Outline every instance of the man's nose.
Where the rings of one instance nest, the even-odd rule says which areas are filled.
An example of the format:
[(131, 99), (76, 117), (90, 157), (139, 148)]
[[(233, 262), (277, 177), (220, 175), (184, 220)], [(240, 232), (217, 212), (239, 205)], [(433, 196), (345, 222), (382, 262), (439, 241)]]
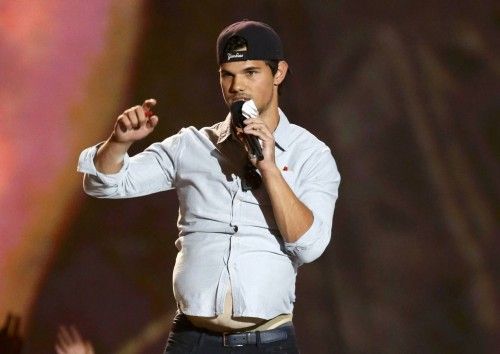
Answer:
[(233, 78), (230, 88), (230, 91), (233, 92), (239, 92), (244, 90), (244, 78), (241, 77), (237, 75), (236, 74)]

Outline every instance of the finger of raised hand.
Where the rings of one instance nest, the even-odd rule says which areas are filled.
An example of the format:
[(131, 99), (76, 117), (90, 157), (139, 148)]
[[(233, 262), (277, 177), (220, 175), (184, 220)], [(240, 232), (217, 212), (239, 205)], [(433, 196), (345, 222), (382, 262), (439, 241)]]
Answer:
[(139, 120), (137, 114), (137, 109), (141, 107), (140, 106), (136, 106), (134, 107), (129, 109), (125, 111), (125, 114), (129, 119), (133, 129), (137, 129), (140, 127), (139, 122)]
[(69, 330), (73, 340), (73, 342), (83, 342), (83, 340), (80, 334), (74, 325), (73, 325), (71, 326), (70, 326)]
[(59, 354), (67, 354), (67, 351), (62, 347), (58, 344), (56, 344), (55, 347), (56, 353)]
[(119, 116), (117, 120), (118, 125), (121, 131), (125, 133), (126, 132), (132, 129), (132, 125), (127, 115), (123, 114)]
[(57, 337), (59, 342), (63, 347), (67, 347), (71, 345), (73, 342), (71, 335), (65, 326), (60, 326)]
[(145, 100), (142, 106), (145, 111), (150, 111), (157, 103), (156, 99), (150, 98), (152, 99), (150, 99)]
[(137, 106), (137, 109), (134, 111), (136, 112), (140, 127), (144, 126), (147, 123), (148, 119), (147, 113), (149, 114), (150, 111), (146, 112), (146, 108), (145, 110), (143, 106)]

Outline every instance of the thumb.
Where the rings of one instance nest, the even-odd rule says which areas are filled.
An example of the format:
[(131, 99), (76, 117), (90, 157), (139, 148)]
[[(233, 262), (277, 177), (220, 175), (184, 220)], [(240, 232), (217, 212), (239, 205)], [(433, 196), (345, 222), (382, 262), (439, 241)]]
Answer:
[(158, 123), (159, 119), (158, 116), (154, 115), (148, 119), (148, 120), (146, 124), (146, 128), (151, 130), (155, 128)]

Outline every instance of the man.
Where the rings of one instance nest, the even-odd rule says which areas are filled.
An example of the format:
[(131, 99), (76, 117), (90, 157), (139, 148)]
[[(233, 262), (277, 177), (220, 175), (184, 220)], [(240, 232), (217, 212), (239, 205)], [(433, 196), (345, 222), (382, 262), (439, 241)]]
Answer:
[[(79, 171), (84, 172), (84, 189), (89, 195), (108, 198), (122, 198), (139, 196), (175, 188), (179, 198), (179, 236), (175, 243), (179, 251), (173, 273), (173, 286), (178, 310), (167, 345), (166, 353), (223, 353), (298, 352), (292, 322), (297, 267), (319, 257), (330, 241), (333, 214), (340, 178), (333, 158), (328, 147), (304, 129), (290, 123), (278, 106), (278, 90), (287, 73), (288, 66), (284, 58), (281, 40), (272, 28), (260, 22), (246, 20), (230, 25), (221, 32), (217, 41), (217, 55), (222, 93), (228, 107), (239, 101), (252, 101), (256, 109), (253, 116), (245, 120), (243, 129), (234, 124), (231, 114), (222, 122), (200, 129), (189, 127), (159, 143), (153, 144), (141, 153), (129, 158), (127, 152), (132, 143), (147, 136), (158, 124), (158, 118), (150, 113), (156, 101), (148, 100), (143, 105), (130, 108), (118, 117), (112, 134), (105, 143), (84, 150), (80, 156)], [(250, 136), (258, 137), (262, 150), (262, 159), (257, 158), (247, 143)]]

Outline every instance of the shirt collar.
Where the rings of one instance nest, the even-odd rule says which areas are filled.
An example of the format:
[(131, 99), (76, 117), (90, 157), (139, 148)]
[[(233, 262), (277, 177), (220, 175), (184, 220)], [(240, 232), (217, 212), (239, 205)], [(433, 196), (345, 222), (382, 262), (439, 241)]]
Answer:
[[(290, 124), (286, 116), (282, 110), (278, 108), (279, 112), (279, 120), (278, 125), (275, 130), (273, 134), (275, 138), (276, 145), (280, 150), (285, 151), (288, 146), (290, 142), (289, 139), (291, 138), (289, 130), (290, 128)], [(234, 133), (231, 128), (231, 116), (232, 115), (228, 114), (223, 122), (220, 123), (217, 129), (217, 145), (222, 143), (232, 136), (235, 138)]]
[(282, 151), (286, 151), (290, 143), (290, 140), (292, 137), (290, 130), (290, 123), (288, 119), (282, 110), (278, 108), (279, 112), (279, 117), (280, 117), (278, 125), (275, 130), (273, 134), (275, 139), (276, 144)]
[(217, 144), (220, 144), (227, 140), (232, 134), (231, 123), (231, 116), (232, 115), (228, 114), (223, 122), (220, 123), (216, 131), (217, 136), (218, 136), (217, 140)]

